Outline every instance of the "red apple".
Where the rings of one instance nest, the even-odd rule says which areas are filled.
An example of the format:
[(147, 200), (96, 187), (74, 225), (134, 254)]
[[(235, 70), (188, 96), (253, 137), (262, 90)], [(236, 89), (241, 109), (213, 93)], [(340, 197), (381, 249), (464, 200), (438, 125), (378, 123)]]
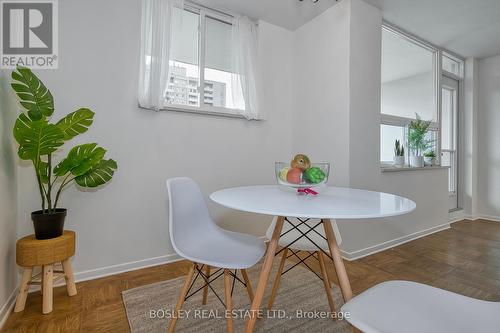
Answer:
[(302, 170), (298, 168), (292, 168), (288, 171), (287, 176), (287, 182), (294, 184), (297, 184), (301, 182), (302, 174)]

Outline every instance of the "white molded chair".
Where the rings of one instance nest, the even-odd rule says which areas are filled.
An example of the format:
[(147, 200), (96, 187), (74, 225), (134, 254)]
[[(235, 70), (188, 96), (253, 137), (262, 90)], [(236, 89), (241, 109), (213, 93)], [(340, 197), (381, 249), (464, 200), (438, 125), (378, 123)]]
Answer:
[(483, 301), (415, 282), (405, 281), (389, 281), (377, 285), (369, 289), (347, 302), (342, 308), (342, 312), (349, 315), (347, 319), (352, 325), (366, 333), (463, 333), (478, 332), (487, 333), (500, 332), (500, 302)]
[[(256, 264), (264, 255), (266, 248), (264, 241), (254, 236), (228, 231), (219, 227), (211, 218), (202, 194), (197, 184), (191, 178), (181, 177), (167, 180), (167, 186), (169, 198), (169, 230), (171, 242), (175, 251), (182, 257), (192, 262), (190, 269), (179, 297), (175, 312), (180, 311), (194, 282), (192, 282), (194, 272), (197, 271), (196, 277), (201, 276), (205, 283), (203, 290), (203, 303), (205, 305), (209, 287), (222, 302), (222, 301), (209, 284), (222, 274), (215, 273), (210, 274), (210, 268), (213, 267), (223, 271), (225, 291), (225, 306), (228, 311), (232, 310), (232, 302), (231, 298), (232, 290), (231, 278), (236, 279), (245, 285), (251, 301), (253, 300), (253, 293), (246, 269)], [(233, 329), (232, 317), (228, 315), (227, 322), (227, 331), (232, 333)], [(175, 315), (169, 325), (168, 332), (173, 332), (177, 319)], [(237, 277), (237, 270), (241, 270), (244, 282)]]
[[(329, 248), (326, 239), (323, 225), (319, 219), (302, 219), (286, 217), (279, 241), (279, 246), (283, 248), (280, 262), (267, 307), (269, 311), (272, 307), (280, 285), (281, 276), (301, 263), (311, 270), (315, 274), (324, 282), (325, 289), (331, 311), (335, 311), (329, 278), (326, 272), (325, 259), (325, 252), (328, 256)], [(309, 267), (305, 261), (309, 257), (316, 258), (319, 262), (321, 270), (321, 276), (316, 273), (313, 269)], [(337, 243), (339, 246), (342, 240), (335, 220), (331, 220), (331, 221)], [(275, 217), (266, 232), (266, 238), (271, 239), (277, 221), (277, 217)], [(287, 260), (294, 255), (299, 261), (283, 272)], [(299, 257), (299, 252), (305, 252), (309, 254), (304, 258)]]

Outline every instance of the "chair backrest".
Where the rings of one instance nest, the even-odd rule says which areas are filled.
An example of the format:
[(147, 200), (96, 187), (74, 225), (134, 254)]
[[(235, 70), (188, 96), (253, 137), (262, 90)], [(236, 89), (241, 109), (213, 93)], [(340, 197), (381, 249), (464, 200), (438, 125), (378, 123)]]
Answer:
[(169, 207), (169, 232), (171, 241), (175, 251), (182, 256), (190, 252), (189, 249), (196, 245), (197, 240), (204, 235), (213, 233), (216, 226), (211, 218), (203, 196), (199, 187), (196, 182), (189, 178), (185, 177), (172, 178), (167, 180), (167, 184)]

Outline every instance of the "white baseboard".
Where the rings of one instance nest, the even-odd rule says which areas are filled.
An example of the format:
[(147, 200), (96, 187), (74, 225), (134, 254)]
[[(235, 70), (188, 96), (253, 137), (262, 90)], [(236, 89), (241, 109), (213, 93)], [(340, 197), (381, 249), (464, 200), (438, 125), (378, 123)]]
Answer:
[(341, 251), (344, 258), (350, 261), (356, 260), (366, 256), (380, 252), (385, 250), (411, 241), (449, 228), (451, 224), (465, 219), (472, 220), (477, 220), (482, 219), (500, 223), (500, 216), (496, 216), (480, 214), (473, 216), (462, 211), (455, 214), (451, 214), (448, 222), (444, 224), (424, 230), (405, 236), (369, 247), (354, 251)]
[[(165, 264), (181, 260), (183, 259), (176, 254), (167, 255), (151, 258), (137, 261), (125, 263), (89, 270), (79, 272), (75, 272), (75, 281), (78, 282), (86, 281), (130, 271)], [(0, 310), (0, 330), (3, 327), (14, 306), (19, 286), (18, 285), (9, 297), (7, 301)], [(29, 292), (40, 291), (40, 286), (35, 285), (30, 287)], [(65, 285), (64, 279), (55, 284), (54, 287)]]
[(470, 215), (465, 213), (464, 210), (460, 209), (461, 210), (457, 210), (449, 212), (448, 217), (448, 222), (451, 224), (466, 219), (471, 219), (471, 217)]
[(177, 261), (182, 260), (182, 258), (176, 254), (170, 254), (162, 256), (131, 262), (125, 263), (89, 270), (74, 273), (76, 282), (78, 282), (100, 278), (125, 272), (160, 265)]
[(487, 215), (481, 214), (479, 214), (474, 217), (470, 219), (475, 220), (482, 219), (487, 220), (495, 222), (500, 222), (500, 216)]
[(0, 329), (2, 329), (8, 317), (12, 311), (14, 307), (17, 294), (18, 288), (16, 287), (8, 298), (7, 300), (0, 310)]
[[(160, 256), (142, 260), (125, 263), (88, 270), (74, 273), (75, 282), (81, 282), (89, 280), (92, 280), (108, 276), (150, 267), (175, 262), (183, 259), (176, 254), (170, 254), (168, 255)], [(39, 285), (32, 285), (29, 290), (30, 293), (41, 290)], [(61, 280), (55, 284), (54, 287), (65, 285), (65, 280)]]
[(450, 223), (447, 223), (430, 228), (420, 231), (398, 238), (378, 244), (365, 248), (359, 250), (351, 251), (341, 251), (343, 256), (346, 260), (351, 261), (359, 259), (367, 256), (373, 254), (392, 248), (417, 239), (440, 231), (445, 230), (450, 228)]

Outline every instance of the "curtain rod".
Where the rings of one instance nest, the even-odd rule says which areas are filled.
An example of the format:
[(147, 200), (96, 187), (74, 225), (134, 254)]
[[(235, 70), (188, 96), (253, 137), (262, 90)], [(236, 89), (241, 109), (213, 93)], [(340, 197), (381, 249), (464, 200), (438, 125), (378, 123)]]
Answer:
[(192, 5), (206, 9), (219, 13), (219, 14), (227, 16), (233, 18), (237, 15), (236, 14), (229, 12), (221, 10), (214, 8), (208, 7), (196, 1), (190, 0), (186, 0), (185, 3), (189, 5)]
[[(207, 10), (212, 11), (230, 18), (234, 18), (240, 15), (232, 12), (206, 6), (194, 0), (185, 0), (185, 4), (194, 6), (195, 7), (199, 7)], [(257, 22), (258, 20), (252, 17), (250, 17), (246, 16), (257, 25), (258, 24)]]

